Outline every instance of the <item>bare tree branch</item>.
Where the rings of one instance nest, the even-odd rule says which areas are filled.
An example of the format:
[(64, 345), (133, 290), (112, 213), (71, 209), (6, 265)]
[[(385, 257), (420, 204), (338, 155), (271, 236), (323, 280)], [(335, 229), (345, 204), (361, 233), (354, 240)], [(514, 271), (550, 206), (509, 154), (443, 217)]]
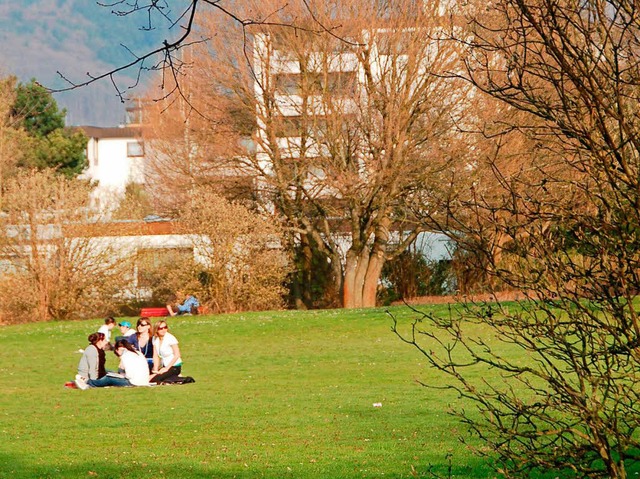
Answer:
[[(286, 26), (296, 29), (318, 33), (324, 32), (332, 34), (332, 29), (322, 25), (317, 29), (295, 25), (295, 22), (274, 22), (270, 20), (271, 15), (267, 15), (263, 18), (243, 18), (221, 4), (220, 0), (192, 0), (186, 8), (173, 20), (170, 15), (168, 2), (161, 0), (150, 0), (150, 3), (141, 3), (137, 0), (133, 2), (125, 0), (120, 0), (110, 3), (98, 3), (105, 7), (125, 6), (122, 10), (111, 10), (114, 15), (125, 16), (142, 11), (148, 11), (148, 25), (142, 29), (153, 30), (152, 14), (157, 13), (171, 22), (169, 29), (179, 26), (182, 32), (175, 40), (171, 41), (165, 39), (162, 45), (141, 55), (137, 55), (127, 46), (121, 44), (134, 58), (127, 63), (118, 66), (108, 71), (98, 74), (86, 73), (87, 79), (83, 81), (75, 81), (60, 71), (55, 72), (68, 86), (62, 88), (48, 89), (53, 93), (57, 93), (69, 91), (84, 87), (104, 79), (109, 79), (113, 86), (120, 101), (124, 103), (126, 93), (139, 85), (142, 72), (148, 71), (171, 71), (171, 75), (176, 81), (169, 95), (176, 93), (182, 94), (178, 78), (182, 73), (184, 64), (177, 54), (181, 49), (193, 44), (206, 42), (207, 38), (186, 42), (194, 33), (197, 16), (201, 14), (200, 5), (207, 5), (219, 11), (244, 28), (255, 25), (270, 26)], [(122, 87), (116, 76), (130, 70), (134, 67), (138, 68), (135, 84), (127, 87)], [(148, 66), (144, 65), (159, 55), (160, 59)], [(186, 19), (186, 25), (180, 25), (181, 21)], [(250, 63), (250, 58), (246, 54), (246, 61)], [(287, 7), (286, 3), (279, 10)]]

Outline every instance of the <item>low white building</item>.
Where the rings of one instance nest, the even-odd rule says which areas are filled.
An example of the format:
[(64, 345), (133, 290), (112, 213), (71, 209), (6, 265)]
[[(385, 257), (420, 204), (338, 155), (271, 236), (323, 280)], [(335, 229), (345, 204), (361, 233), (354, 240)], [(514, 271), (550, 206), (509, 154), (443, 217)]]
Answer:
[(175, 222), (162, 220), (150, 221), (118, 220), (106, 223), (95, 223), (90, 230), (84, 225), (69, 225), (64, 234), (73, 237), (80, 242), (84, 234), (89, 237), (90, 248), (98, 252), (108, 252), (114, 262), (120, 262), (133, 259), (131, 266), (129, 288), (121, 292), (124, 299), (149, 299), (155, 285), (148, 273), (157, 267), (170, 261), (180, 265), (182, 261), (194, 261), (203, 265), (207, 264), (206, 254), (201, 247), (204, 242), (201, 236), (179, 232)]
[(86, 154), (88, 166), (79, 178), (97, 182), (97, 186), (92, 195), (93, 206), (99, 210), (107, 211), (115, 208), (124, 194), (126, 187), (129, 183), (144, 183), (144, 172), (145, 152), (141, 127), (134, 125), (119, 127), (103, 127), (83, 126), (79, 127), (89, 139)]

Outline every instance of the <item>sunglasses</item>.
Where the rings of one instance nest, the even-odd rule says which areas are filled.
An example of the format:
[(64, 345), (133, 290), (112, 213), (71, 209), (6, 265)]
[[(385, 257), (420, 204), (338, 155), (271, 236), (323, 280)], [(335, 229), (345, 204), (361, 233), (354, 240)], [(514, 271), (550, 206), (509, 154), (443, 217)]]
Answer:
[(157, 330), (165, 330), (169, 328), (166, 326), (162, 326), (157, 328), (159, 329)]
[(142, 323), (137, 326), (150, 326), (150, 324), (148, 323)]

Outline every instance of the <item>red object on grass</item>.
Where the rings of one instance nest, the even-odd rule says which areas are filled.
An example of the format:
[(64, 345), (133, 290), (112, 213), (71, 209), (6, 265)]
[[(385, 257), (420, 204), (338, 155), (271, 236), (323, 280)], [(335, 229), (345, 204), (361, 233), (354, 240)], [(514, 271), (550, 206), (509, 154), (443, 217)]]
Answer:
[(151, 307), (149, 308), (142, 308), (140, 314), (141, 317), (166, 317), (170, 315), (166, 307)]

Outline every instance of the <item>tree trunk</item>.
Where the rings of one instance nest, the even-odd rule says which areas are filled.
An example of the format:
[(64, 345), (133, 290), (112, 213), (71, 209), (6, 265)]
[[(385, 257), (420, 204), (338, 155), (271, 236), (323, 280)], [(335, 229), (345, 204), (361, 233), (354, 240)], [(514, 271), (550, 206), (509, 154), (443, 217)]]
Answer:
[(389, 239), (389, 226), (391, 222), (388, 216), (384, 216), (376, 230), (375, 238), (370, 252), (367, 270), (363, 284), (363, 307), (375, 307), (377, 298), (377, 287), (384, 263), (386, 259), (385, 252)]
[(365, 248), (359, 253), (350, 250), (347, 254), (347, 259), (345, 267), (343, 298), (343, 308), (349, 308), (372, 307), (376, 306), (376, 296), (377, 286), (381, 270), (384, 263), (384, 256), (382, 252), (376, 254), (371, 257), (369, 250)]
[(331, 307), (340, 307), (342, 304), (343, 294), (344, 288), (342, 262), (339, 254), (332, 254), (328, 257), (331, 262), (331, 273), (332, 275), (330, 284), (327, 287), (325, 294), (328, 299), (328, 302)]
[(343, 287), (343, 307), (348, 309), (356, 307), (356, 277), (358, 256), (353, 250), (349, 250), (346, 257)]
[(368, 266), (363, 287), (363, 307), (375, 307), (377, 298), (377, 287), (385, 260), (384, 254), (381, 250), (371, 255)]
[(313, 300), (311, 290), (313, 278), (312, 277), (312, 260), (313, 254), (307, 235), (301, 235), (300, 258), (301, 270), (298, 277), (301, 278), (301, 294), (300, 301), (301, 305), (297, 309), (307, 309), (313, 307)]
[(369, 262), (369, 252), (367, 248), (364, 248), (359, 255), (356, 271), (355, 281), (354, 288), (356, 292), (355, 299), (355, 307), (360, 308), (364, 306), (363, 301), (363, 288), (365, 280)]
[(294, 305), (295, 309), (299, 310), (303, 310), (307, 309), (302, 298), (301, 286), (300, 275), (300, 271), (295, 271), (292, 276), (291, 289), (292, 298)]

